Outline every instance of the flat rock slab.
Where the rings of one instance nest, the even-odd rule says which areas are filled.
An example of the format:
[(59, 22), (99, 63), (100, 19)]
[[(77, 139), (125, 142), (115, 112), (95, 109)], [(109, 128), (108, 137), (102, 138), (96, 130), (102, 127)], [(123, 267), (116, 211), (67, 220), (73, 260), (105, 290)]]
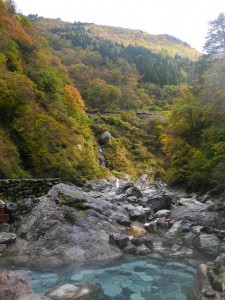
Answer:
[(65, 285), (60, 287), (52, 290), (46, 293), (46, 296), (52, 299), (57, 300), (77, 300), (81, 299), (83, 300), (94, 299), (98, 299), (98, 294), (99, 296), (100, 291), (99, 287), (89, 284), (79, 284), (75, 285), (67, 284)]
[(1, 232), (0, 235), (0, 244), (6, 244), (11, 243), (15, 241), (17, 236), (16, 235), (15, 233), (3, 232)]
[(208, 206), (205, 204), (190, 204), (192, 205), (174, 207), (171, 211), (169, 218), (176, 221), (180, 220), (184, 221), (188, 221), (193, 224), (196, 225), (208, 226), (216, 228), (223, 229), (225, 228), (225, 221), (224, 217), (215, 212), (210, 211), (208, 210)]
[(16, 299), (17, 300), (51, 300), (51, 299), (45, 296), (36, 294), (32, 294), (28, 295), (23, 295)]

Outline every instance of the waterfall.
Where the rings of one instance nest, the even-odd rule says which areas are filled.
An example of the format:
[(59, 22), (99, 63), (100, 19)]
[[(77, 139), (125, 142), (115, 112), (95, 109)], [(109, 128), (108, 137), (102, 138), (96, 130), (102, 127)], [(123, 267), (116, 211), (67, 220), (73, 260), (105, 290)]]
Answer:
[(119, 179), (116, 179), (116, 188), (119, 188)]
[(106, 165), (106, 158), (105, 158), (103, 149), (100, 148), (99, 151), (99, 161), (101, 166), (105, 167)]

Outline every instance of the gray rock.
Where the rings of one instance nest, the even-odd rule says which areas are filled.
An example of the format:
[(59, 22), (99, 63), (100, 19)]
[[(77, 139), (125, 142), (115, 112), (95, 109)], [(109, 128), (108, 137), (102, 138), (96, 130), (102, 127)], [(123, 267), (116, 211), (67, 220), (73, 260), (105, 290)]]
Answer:
[(83, 300), (98, 299), (98, 297), (100, 293), (100, 288), (96, 286), (89, 284), (77, 284), (75, 285), (67, 284), (65, 285), (60, 287), (52, 290), (46, 293), (45, 295), (50, 298), (56, 300)]
[(208, 211), (208, 206), (205, 204), (190, 204), (192, 205), (174, 207), (171, 211), (169, 218), (178, 221), (178, 220), (187, 221), (193, 224), (194, 225), (209, 226), (213, 226), (215, 228), (224, 228), (225, 226), (225, 220), (222, 216), (215, 212)]
[(3, 271), (5, 272), (0, 272), (0, 300), (12, 300), (21, 295), (24, 295), (31, 294), (33, 291), (28, 281), (24, 276), (17, 272), (9, 271)]
[(5, 209), (6, 207), (6, 212), (12, 214), (15, 212), (16, 212), (17, 208), (17, 204), (14, 202), (8, 202), (10, 203), (6, 203)]
[(155, 217), (158, 218), (162, 218), (163, 217), (167, 218), (169, 216), (170, 212), (170, 210), (164, 209), (162, 210), (160, 210), (155, 213)]
[(216, 277), (212, 282), (212, 287), (216, 290), (222, 292), (224, 292), (225, 288), (225, 283), (220, 279)]
[(6, 249), (6, 244), (0, 244), (0, 253), (3, 253)]
[(164, 235), (163, 243), (166, 245), (171, 245), (175, 244), (179, 236), (179, 235), (181, 228), (181, 221), (179, 221), (174, 224), (173, 225), (169, 231)]
[(160, 211), (158, 210), (169, 209), (171, 206), (172, 200), (171, 196), (168, 195), (164, 193), (158, 193), (148, 198), (148, 200), (143, 203), (143, 206), (146, 207), (150, 208), (155, 212)]
[[(125, 198), (128, 202), (132, 204), (136, 204), (138, 201), (136, 196), (129, 196)], [(124, 200), (124, 197), (123, 198)]]
[(148, 223), (148, 227), (146, 227), (148, 231), (148, 232), (153, 233), (157, 233), (158, 228), (158, 224), (157, 220), (153, 220), (155, 221), (152, 221)]
[(225, 243), (222, 243), (220, 247), (219, 253), (220, 252), (221, 253), (225, 253)]
[(137, 249), (136, 254), (139, 255), (146, 255), (152, 253), (153, 250), (148, 248), (146, 245), (143, 244), (137, 247)]
[(28, 295), (24, 295), (20, 296), (17, 298), (15, 299), (18, 300), (51, 300), (51, 299), (45, 296), (37, 294), (32, 294)]
[(126, 190), (125, 195), (128, 197), (132, 197), (141, 198), (143, 196), (141, 191), (140, 190), (140, 189), (135, 186), (133, 186)]
[(114, 185), (110, 182), (106, 180), (102, 179), (103, 180), (98, 180), (90, 181), (86, 184), (84, 190), (88, 192), (93, 192), (93, 191), (97, 192), (101, 192), (105, 193), (106, 192), (110, 192), (112, 189)]
[[(119, 226), (115, 221), (125, 224), (130, 224), (130, 219), (126, 216), (127, 212), (120, 207), (118, 207), (107, 201), (96, 199), (91, 197), (79, 188), (63, 184), (59, 184), (52, 189), (47, 196), (42, 197), (28, 214), (22, 216), (18, 226), (17, 235), (23, 239), (22, 247), (16, 243), (8, 246), (4, 255), (24, 256), (25, 255), (31, 260), (36, 263), (42, 262), (52, 264), (89, 261), (94, 260), (100, 260), (118, 257), (122, 252), (116, 247), (108, 243), (109, 233), (118, 233), (125, 229)], [(68, 204), (74, 206), (72, 201), (82, 203), (82, 206), (75, 209), (65, 205), (58, 205), (60, 198), (68, 200)], [(108, 210), (113, 210), (114, 221), (103, 214)]]
[(193, 241), (196, 236), (197, 235), (191, 232), (189, 232), (183, 236), (182, 239), (183, 243), (188, 247), (191, 247), (193, 243)]
[(127, 245), (128, 247), (129, 241), (129, 237), (127, 235), (115, 234), (110, 234), (109, 237), (109, 242), (112, 244), (114, 244), (121, 249), (124, 249)]
[(208, 277), (211, 284), (213, 288), (214, 289), (218, 291), (223, 292), (225, 289), (225, 282), (224, 284), (223, 279), (216, 275), (211, 267), (208, 267), (207, 272)]
[(193, 245), (199, 250), (206, 254), (214, 256), (218, 255), (221, 243), (217, 236), (214, 234), (199, 234), (193, 241)]
[(104, 131), (101, 135), (99, 140), (100, 144), (104, 144), (103, 145), (107, 144), (110, 140), (111, 138), (112, 140), (112, 136), (110, 132), (108, 131)]
[(113, 213), (110, 217), (111, 219), (115, 221), (119, 224), (125, 226), (129, 226), (131, 223), (130, 219), (125, 215), (121, 213), (117, 212), (118, 213)]
[(197, 270), (197, 271), (194, 284), (192, 290), (192, 294), (191, 292), (192, 297), (189, 299), (202, 299), (202, 291), (204, 291), (204, 294), (206, 290), (211, 290), (211, 287), (207, 273), (207, 265), (203, 264), (200, 264)]
[(0, 232), (10, 232), (10, 228), (11, 229), (9, 224), (5, 222), (5, 223), (0, 224)]
[(148, 174), (142, 174), (139, 178), (136, 183), (142, 185), (148, 183)]
[(129, 182), (127, 183), (121, 185), (121, 186), (117, 188), (116, 193), (117, 195), (124, 194), (126, 191), (127, 190), (130, 188), (134, 187), (134, 183), (133, 182)]
[(130, 241), (132, 244), (136, 246), (141, 246), (139, 245), (143, 244), (143, 238), (142, 237), (138, 238), (139, 237), (131, 239), (131, 241)]
[(56, 185), (49, 191), (47, 196), (52, 199), (56, 201), (57, 203), (60, 202), (68, 205), (78, 203), (79, 201), (79, 203), (91, 201), (91, 197), (86, 194), (82, 189), (73, 185), (68, 185), (61, 183)]
[(125, 253), (128, 254), (132, 254), (133, 255), (137, 253), (137, 248), (133, 245), (128, 245), (124, 250)]
[(136, 210), (133, 210), (129, 212), (129, 215), (131, 220), (134, 221), (138, 220), (141, 216), (142, 215), (140, 211)]
[(204, 292), (204, 296), (207, 296), (205, 297), (210, 299), (216, 296), (216, 292), (213, 290), (208, 289)]
[(154, 249), (153, 242), (151, 238), (147, 237), (144, 237), (143, 240), (143, 244), (147, 246), (149, 250), (150, 249), (152, 252)]
[(17, 204), (14, 202), (8, 202), (10, 203), (6, 203), (5, 208), (5, 213), (10, 215), (10, 221), (12, 221), (13, 219), (14, 223), (14, 224), (18, 222), (19, 218), (19, 214), (17, 210)]
[(19, 201), (18, 207), (19, 208), (17, 208), (20, 214), (25, 214), (32, 210), (32, 209), (34, 205), (33, 201), (31, 200), (33, 199), (28, 198), (26, 199), (22, 199), (20, 203)]
[(192, 228), (192, 232), (197, 235), (203, 234), (202, 233), (202, 231), (204, 227), (199, 225), (197, 226), (193, 226)]
[(219, 255), (215, 260), (214, 263), (214, 267), (213, 269), (216, 274), (219, 274), (221, 271), (225, 261), (225, 254), (223, 254)]
[(201, 202), (200, 202), (193, 198), (180, 198), (179, 200), (179, 204), (186, 206), (194, 204), (200, 204), (201, 206)]
[(15, 233), (4, 232), (0, 232), (0, 244), (7, 244), (11, 243), (15, 241), (17, 236)]
[(181, 232), (182, 231), (183, 233), (190, 232), (192, 228), (192, 223), (186, 222), (188, 223), (182, 224)]

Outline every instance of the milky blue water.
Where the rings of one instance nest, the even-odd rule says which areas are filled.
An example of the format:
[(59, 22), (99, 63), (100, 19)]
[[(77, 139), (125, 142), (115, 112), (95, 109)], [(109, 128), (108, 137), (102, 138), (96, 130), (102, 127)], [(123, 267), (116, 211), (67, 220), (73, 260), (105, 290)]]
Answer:
[[(155, 258), (133, 258), (122, 258), (115, 262), (100, 266), (85, 267), (80, 265), (73, 265), (51, 269), (45, 268), (40, 270), (23, 267), (22, 268), (17, 265), (10, 265), (10, 269), (19, 271), (27, 277), (35, 292), (44, 294), (46, 291), (66, 283), (72, 284), (77, 283), (89, 283), (99, 285), (103, 290), (103, 295), (101, 300), (150, 300), (154, 299), (161, 300), (186, 300), (189, 291), (193, 284), (196, 269), (195, 268), (181, 262), (153, 259)], [(0, 269), (9, 269), (9, 266), (0, 264)]]

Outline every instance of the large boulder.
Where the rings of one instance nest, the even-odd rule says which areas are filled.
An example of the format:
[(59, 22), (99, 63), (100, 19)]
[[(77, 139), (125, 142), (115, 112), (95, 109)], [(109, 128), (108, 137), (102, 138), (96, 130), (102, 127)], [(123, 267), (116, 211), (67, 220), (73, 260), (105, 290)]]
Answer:
[(172, 201), (172, 197), (171, 196), (166, 194), (167, 193), (161, 192), (163, 193), (157, 193), (149, 197), (148, 198), (143, 204), (144, 207), (147, 207), (151, 209), (155, 212), (159, 211), (160, 210), (166, 209), (170, 209)]
[(114, 244), (120, 248), (120, 249), (124, 249), (127, 245), (128, 247), (129, 241), (129, 237), (127, 235), (115, 234), (110, 234), (109, 236), (109, 240), (110, 244)]
[(33, 291), (28, 281), (24, 276), (17, 272), (11, 271), (2, 271), (4, 272), (0, 272), (0, 300), (13, 300), (21, 295), (26, 296), (24, 295), (31, 294)]
[(198, 225), (207, 226), (218, 228), (225, 228), (225, 220), (222, 216), (215, 212), (210, 211), (208, 210), (208, 206), (205, 204), (190, 204), (192, 205), (182, 206), (174, 206), (170, 213), (169, 218), (177, 221), (182, 220), (190, 223), (194, 225)]
[(99, 140), (100, 144), (101, 144), (103, 145), (108, 143), (111, 138), (112, 140), (112, 136), (110, 132), (108, 131), (104, 131), (101, 135)]
[(77, 284), (75, 285), (67, 284), (65, 285), (60, 287), (52, 290), (46, 293), (46, 296), (54, 300), (85, 300), (98, 299), (98, 297), (101, 291), (99, 287), (89, 284)]
[(116, 212), (117, 213), (113, 213), (110, 217), (110, 219), (114, 220), (115, 221), (119, 224), (124, 226), (128, 226), (132, 223), (131, 222), (128, 216), (127, 215), (122, 213)]
[(199, 250), (208, 255), (217, 256), (219, 253), (219, 251), (221, 243), (217, 235), (213, 234), (199, 234), (193, 241), (193, 245)]
[(123, 183), (117, 188), (116, 193), (118, 195), (123, 194), (129, 189), (134, 187), (134, 183), (132, 182), (126, 182), (128, 183)]
[(177, 239), (179, 238), (179, 234), (181, 229), (181, 221), (177, 221), (179, 222), (174, 223), (170, 230), (166, 232), (165, 236), (164, 234), (164, 239), (163, 241), (165, 245), (170, 245), (170, 246), (176, 243)]
[(143, 244), (147, 246), (149, 250), (150, 249), (152, 252), (154, 249), (154, 247), (152, 239), (148, 237), (144, 237), (143, 240)]
[(163, 217), (167, 218), (169, 216), (170, 212), (171, 211), (167, 209), (164, 209), (160, 210), (155, 213), (155, 217), (158, 218), (163, 218)]
[(132, 197), (141, 198), (143, 195), (139, 188), (135, 186), (133, 187), (131, 187), (125, 191), (126, 198), (127, 197)]
[[(9, 244), (3, 255), (12, 256), (22, 256), (26, 255), (27, 259), (37, 263), (47, 263), (56, 264), (61, 263), (80, 262), (115, 258), (123, 254), (116, 246), (109, 244), (108, 239), (109, 233), (117, 233), (124, 232), (124, 228), (119, 224), (129, 225), (130, 221), (128, 216), (128, 212), (120, 206), (115, 205), (101, 198), (94, 198), (78, 187), (63, 184), (59, 184), (52, 189), (48, 194), (37, 201), (31, 211), (24, 215), (22, 215), (16, 232), (18, 237), (16, 243)], [(106, 213), (110, 211), (110, 217)], [(20, 242), (23, 238), (23, 243)]]
[[(204, 299), (202, 293), (204, 290), (204, 294), (207, 290), (211, 290), (211, 286), (208, 278), (207, 271), (207, 265), (203, 264), (200, 264), (197, 271), (195, 278), (195, 281), (191, 292), (190, 299)], [(211, 298), (209, 297), (209, 299), (213, 299)]]
[(136, 209), (132, 210), (129, 212), (130, 219), (133, 221), (139, 220), (142, 215), (142, 213), (138, 210), (134, 210)]
[(15, 241), (17, 236), (16, 235), (15, 233), (5, 232), (0, 232), (0, 244), (7, 244), (11, 243)]

